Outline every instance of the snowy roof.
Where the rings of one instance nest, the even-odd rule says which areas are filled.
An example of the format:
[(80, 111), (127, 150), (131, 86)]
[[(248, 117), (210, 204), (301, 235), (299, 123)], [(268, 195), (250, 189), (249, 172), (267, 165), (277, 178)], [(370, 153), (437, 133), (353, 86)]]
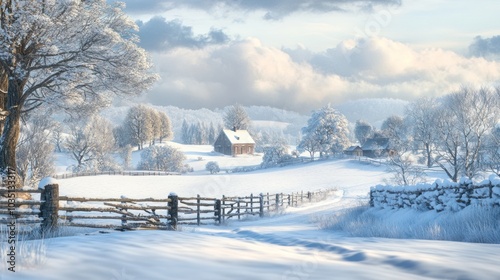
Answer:
[(362, 150), (366, 151), (367, 150), (371, 150), (371, 151), (375, 150), (388, 149), (389, 145), (389, 139), (387, 138), (371, 138), (373, 139), (368, 139), (362, 146)]
[(350, 147), (346, 149), (346, 151), (351, 152), (351, 151), (355, 151), (357, 149), (361, 149), (361, 147), (357, 146), (350, 146)]
[(227, 129), (222, 130), (232, 144), (255, 144), (255, 142), (248, 132), (247, 130), (237, 130), (235, 131)]

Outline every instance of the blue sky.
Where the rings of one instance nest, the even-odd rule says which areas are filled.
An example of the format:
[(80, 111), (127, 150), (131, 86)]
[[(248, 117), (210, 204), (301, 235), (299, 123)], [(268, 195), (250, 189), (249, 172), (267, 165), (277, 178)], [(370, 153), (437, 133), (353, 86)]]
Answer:
[(439, 96), (456, 90), (464, 85), (477, 86), (497, 84), (500, 79), (500, 25), (497, 18), (500, 13), (500, 5), (495, 1), (455, 1), (431, 0), (415, 1), (383, 0), (263, 0), (245, 1), (223, 0), (127, 0), (126, 12), (137, 21), (140, 28), (141, 45), (150, 52), (161, 79), (155, 87), (143, 97), (144, 101), (159, 105), (172, 105), (188, 108), (219, 108), (237, 102), (244, 105), (266, 105), (303, 112), (318, 108), (328, 103), (335, 104), (362, 98), (396, 98), (410, 100), (423, 96)]

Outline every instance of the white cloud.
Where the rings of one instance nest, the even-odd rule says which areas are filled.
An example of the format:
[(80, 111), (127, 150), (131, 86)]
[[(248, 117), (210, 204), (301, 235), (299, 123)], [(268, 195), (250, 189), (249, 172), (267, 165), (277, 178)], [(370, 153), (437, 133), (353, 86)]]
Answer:
[(305, 112), (318, 108), (327, 103), (337, 104), (350, 99), (377, 97), (411, 99), (421, 96), (439, 96), (457, 89), (463, 84), (482, 85), (500, 80), (500, 63), (479, 58), (468, 58), (453, 52), (440, 49), (417, 50), (408, 45), (383, 38), (374, 38), (345, 41), (322, 53), (314, 53), (302, 47), (294, 50), (281, 49), (265, 46), (257, 39), (251, 38), (240, 41), (234, 41), (228, 44), (207, 47), (200, 49), (177, 48), (165, 53), (154, 55), (154, 60), (163, 79), (148, 96), (149, 101), (161, 105), (175, 105), (188, 108), (211, 107), (221, 107), (238, 102), (244, 105), (268, 105)]

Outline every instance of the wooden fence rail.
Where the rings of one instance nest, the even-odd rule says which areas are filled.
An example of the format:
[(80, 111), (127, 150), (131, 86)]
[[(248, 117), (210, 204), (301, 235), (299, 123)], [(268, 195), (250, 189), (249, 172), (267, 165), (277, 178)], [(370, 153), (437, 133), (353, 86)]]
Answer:
[[(12, 201), (0, 200), (0, 214), (14, 215), (17, 223), (33, 224), (39, 223), (42, 231), (49, 231), (60, 225), (83, 227), (126, 229), (148, 228), (153, 229), (169, 229), (174, 230), (180, 225), (223, 224), (228, 220), (256, 216), (262, 217), (267, 213), (293, 206), (297, 206), (304, 202), (310, 202), (314, 199), (319, 200), (334, 190), (321, 190), (313, 192), (296, 192), (288, 194), (263, 194), (244, 196), (224, 196), (220, 198), (202, 197), (198, 195), (194, 197), (180, 197), (173, 193), (164, 198), (128, 198), (124, 196), (117, 198), (100, 198), (60, 196), (58, 184), (51, 184), (42, 187), (38, 190), (24, 190), (19, 192), (40, 194), (40, 200), (20, 200)], [(0, 218), (0, 223), (8, 224), (9, 220)], [(15, 211), (3, 210), (9, 208), (15, 208)]]
[(101, 172), (87, 172), (73, 173), (69, 173), (53, 175), (52, 177), (56, 179), (65, 179), (77, 177), (91, 176), (104, 175), (109, 175), (132, 176), (164, 176), (175, 175), (179, 175), (182, 173), (176, 172), (153, 171), (103, 171)]

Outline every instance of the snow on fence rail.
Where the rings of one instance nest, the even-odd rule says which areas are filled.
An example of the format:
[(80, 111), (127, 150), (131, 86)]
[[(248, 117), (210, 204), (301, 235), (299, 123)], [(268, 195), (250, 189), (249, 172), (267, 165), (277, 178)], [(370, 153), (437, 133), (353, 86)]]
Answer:
[[(239, 219), (254, 215), (262, 217), (268, 212), (276, 211), (291, 206), (297, 206), (305, 202), (319, 201), (335, 190), (320, 190), (312, 192), (299, 192), (287, 194), (264, 194), (244, 196), (214, 198), (195, 196), (197, 197), (180, 197), (173, 193), (163, 198), (150, 198), (134, 199), (123, 196), (119, 198), (96, 198), (59, 196), (59, 185), (53, 182), (45, 186), (41, 186), (39, 190), (26, 190), (21, 192), (40, 193), (40, 200), (34, 200), (16, 201), (16, 210), (20, 207), (29, 207), (25, 211), (17, 210), (16, 215), (16, 223), (39, 223), (42, 230), (49, 230), (61, 225), (83, 227), (125, 229), (147, 228), (152, 229), (170, 229), (175, 230), (179, 224), (199, 225), (209, 223), (221, 224), (231, 219)], [(2, 209), (6, 208), (6, 202), (1, 200)], [(7, 219), (0, 219), (0, 223), (8, 223)], [(3, 210), (0, 214), (9, 214)], [(8, 191), (0, 190), (0, 194)]]
[(153, 171), (103, 171), (101, 172), (88, 172), (72, 173), (68, 173), (55, 175), (51, 176), (56, 179), (66, 179), (70, 178), (88, 176), (107, 175), (111, 175), (134, 176), (162, 176), (175, 175), (179, 175), (182, 173), (176, 172)]
[(458, 211), (470, 205), (477, 205), (500, 206), (500, 178), (493, 174), (488, 180), (475, 184), (469, 178), (463, 178), (457, 183), (439, 180), (432, 184), (421, 184), (414, 186), (399, 187), (381, 186), (372, 187), (370, 191), (370, 206), (374, 207), (395, 209), (404, 208), (413, 208), (421, 210), (432, 210), (441, 211), (445, 210)]

